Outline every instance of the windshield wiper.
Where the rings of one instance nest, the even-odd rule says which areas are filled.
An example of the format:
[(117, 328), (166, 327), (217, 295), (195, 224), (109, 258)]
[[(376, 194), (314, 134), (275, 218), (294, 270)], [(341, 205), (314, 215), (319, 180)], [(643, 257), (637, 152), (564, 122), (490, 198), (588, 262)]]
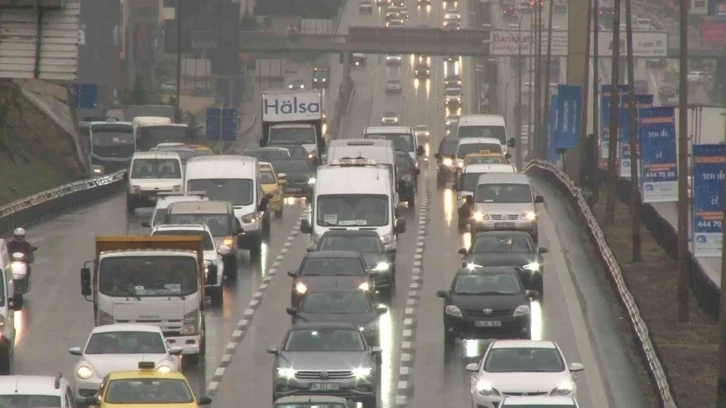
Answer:
[(140, 301), (142, 300), (140, 296), (135, 293), (135, 292), (128, 288), (127, 287), (114, 284), (114, 288), (115, 287), (122, 290), (125, 293), (131, 297), (135, 298)]

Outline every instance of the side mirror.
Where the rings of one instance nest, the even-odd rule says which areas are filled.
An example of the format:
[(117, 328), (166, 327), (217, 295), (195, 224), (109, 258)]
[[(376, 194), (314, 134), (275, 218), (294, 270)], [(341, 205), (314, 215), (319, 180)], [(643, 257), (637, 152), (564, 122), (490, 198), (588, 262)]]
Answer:
[(70, 354), (76, 356), (80, 356), (82, 355), (82, 351), (80, 347), (73, 347), (68, 350)]
[(539, 298), (540, 296), (540, 292), (536, 290), (526, 290), (525, 293), (528, 298), (532, 299)]
[(294, 278), (298, 277), (297, 276), (296, 272), (292, 271), (288, 271), (287, 273), (289, 277)]
[(510, 153), (505, 153), (504, 157), (508, 160), (508, 159), (512, 159), (510, 158), (512, 157)]
[(514, 138), (510, 138), (507, 143), (507, 146), (510, 147), (514, 147), (516, 146), (516, 142)]
[(218, 253), (223, 256), (229, 255), (231, 253), (231, 249), (229, 246), (225, 245), (220, 245), (218, 249)]
[(85, 267), (81, 269), (81, 290), (82, 296), (91, 296), (92, 292), (91, 285), (91, 272), (90, 268), (85, 268)]
[(276, 348), (267, 348), (267, 353), (275, 355), (277, 355), (279, 354), (279, 350)]
[(22, 310), (24, 301), (22, 293), (14, 293), (12, 297), (12, 310), (17, 311)]
[(316, 248), (310, 247), (309, 246), (306, 250), (306, 252), (311, 253), (311, 252), (315, 252), (316, 250)]
[(38, 250), (38, 247), (37, 246), (33, 246), (32, 249), (33, 252)]
[(382, 315), (387, 313), (388, 312), (388, 308), (385, 306), (381, 305), (377, 307), (377, 311), (378, 315)]
[(538, 253), (540, 254), (544, 254), (549, 252), (547, 248), (541, 247), (538, 248)]
[(441, 290), (436, 292), (437, 297), (444, 298), (442, 299), (447, 299), (448, 297), (448, 292), (443, 290)]
[(101, 402), (99, 397), (96, 395), (92, 396), (86, 397), (83, 399), (84, 404), (87, 405), (96, 405), (96, 406), (100, 405)]
[(452, 187), (452, 191), (458, 191), (458, 186), (457, 184), (453, 184)]
[(458, 250), (458, 253), (465, 256), (468, 255), (468, 252), (466, 248), (462, 248)]
[(151, 228), (151, 226), (149, 222), (142, 222), (141, 225), (144, 228)]
[(123, 180), (126, 182), (130, 181), (129, 180), (129, 176), (128, 172), (124, 172), (123, 176)]
[(536, 204), (545, 202), (542, 196), (538, 195), (536, 197), (535, 195), (534, 203)]
[(197, 405), (201, 406), (210, 405), (212, 402), (212, 398), (208, 396), (204, 396), (200, 398), (197, 404)]
[(293, 307), (287, 307), (286, 310), (287, 314), (291, 316), (295, 316), (297, 313), (297, 309)]
[(183, 348), (181, 347), (171, 347), (170, 349), (169, 347), (168, 353), (171, 355), (179, 356), (180, 355), (183, 353)]
[(465, 202), (469, 204), (473, 204), (473, 195), (466, 195), (465, 198)]
[(417, 156), (423, 156), (425, 154), (425, 150), (424, 146), (418, 146), (416, 152)]
[(478, 364), (476, 363), (471, 363), (466, 365), (465, 370), (471, 372), (478, 372)]
[(576, 362), (570, 364), (569, 369), (572, 372), (576, 372), (584, 370), (584, 366), (580, 363), (576, 363)]
[(396, 220), (394, 229), (396, 233), (405, 233), (406, 229), (406, 223), (405, 219), (401, 218), (397, 218)]
[(436, 159), (440, 159), (442, 158), (440, 154), (439, 153), (435, 153), (434, 156)]
[(302, 219), (300, 225), (300, 231), (305, 234), (311, 234), (312, 232), (312, 227), (309, 220), (307, 219)]
[(379, 347), (372, 347), (371, 350), (371, 354), (374, 355), (378, 356), (382, 354), (382, 349)]
[(265, 197), (262, 197), (258, 205), (258, 211), (263, 212), (267, 210), (268, 206), (269, 199), (267, 196), (263, 196)]

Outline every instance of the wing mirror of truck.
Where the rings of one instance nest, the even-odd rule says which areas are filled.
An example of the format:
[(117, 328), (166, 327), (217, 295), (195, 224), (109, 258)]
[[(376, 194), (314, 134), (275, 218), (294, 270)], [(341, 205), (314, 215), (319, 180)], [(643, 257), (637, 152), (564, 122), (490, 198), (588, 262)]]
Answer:
[(300, 231), (305, 234), (309, 234), (312, 233), (312, 227), (309, 220), (307, 219), (302, 219), (300, 225)]
[(12, 302), (11, 306), (12, 310), (17, 311), (22, 310), (24, 301), (23, 296), (23, 294), (18, 292), (19, 293), (14, 293), (11, 300)]
[(92, 295), (91, 284), (91, 272), (90, 268), (86, 267), (81, 269), (81, 290), (82, 296), (86, 297)]
[(424, 146), (418, 146), (416, 152), (417, 156), (423, 156), (425, 154), (425, 150)]
[(542, 196), (538, 195), (536, 197), (535, 195), (534, 203), (536, 204), (545, 202)]
[(129, 176), (128, 172), (124, 172), (123, 175), (123, 180), (126, 182), (130, 181), (129, 180)]
[(504, 157), (508, 160), (512, 158), (510, 157), (512, 157), (510, 153), (505, 153)]
[(466, 248), (462, 248), (458, 250), (458, 253), (465, 256), (468, 255), (468, 252)]
[(507, 143), (507, 146), (510, 147), (514, 147), (516, 146), (516, 142), (514, 138), (510, 138)]
[(396, 220), (394, 229), (396, 233), (405, 233), (406, 229), (406, 220), (403, 218), (397, 218)]
[(295, 316), (297, 313), (297, 308), (293, 307), (287, 307), (286, 310), (287, 314), (291, 316)]
[(212, 402), (212, 398), (208, 396), (204, 396), (199, 399), (198, 404), (199, 406), (203, 406), (210, 405)]

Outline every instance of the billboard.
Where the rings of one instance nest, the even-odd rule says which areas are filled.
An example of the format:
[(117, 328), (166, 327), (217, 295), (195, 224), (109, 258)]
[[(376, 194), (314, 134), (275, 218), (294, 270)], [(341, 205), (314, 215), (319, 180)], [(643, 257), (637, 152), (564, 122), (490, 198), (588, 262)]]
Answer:
[[(531, 33), (527, 30), (491, 30), (491, 41), (490, 54), (500, 56), (519, 56), (521, 47), (521, 55), (527, 56), (534, 51), (535, 40)], [(552, 56), (568, 56), (568, 32), (559, 30), (552, 33)], [(546, 53), (547, 43), (549, 37), (546, 31), (542, 31), (542, 47)]]
[(678, 202), (677, 179), (677, 152), (674, 109), (670, 107), (651, 107), (638, 109), (640, 130), (639, 143), (641, 155), (641, 187), (643, 203), (666, 202)]
[[(668, 36), (667, 32), (648, 31), (633, 31), (633, 56), (636, 57), (660, 58), (667, 57), (668, 45)], [(612, 31), (600, 31), (598, 36), (599, 54), (600, 57), (612, 57)], [(621, 56), (627, 56), (625, 31), (621, 31), (619, 50)], [(594, 33), (591, 33), (591, 55), (593, 55), (594, 49)]]
[(708, 20), (701, 20), (700, 25), (700, 40), (702, 44), (722, 46), (726, 46), (726, 21)]
[(548, 139), (547, 160), (555, 164), (558, 162), (559, 156), (557, 153), (555, 145), (556, 139), (556, 130), (558, 126), (558, 95), (551, 95), (551, 99), (549, 107)]
[(582, 103), (581, 87), (576, 85), (559, 84), (557, 94), (557, 113), (556, 111), (557, 123), (555, 129), (555, 147), (558, 149), (573, 149), (577, 148), (579, 138)]
[(720, 257), (722, 249), (723, 230), (722, 226), (723, 214), (723, 185), (726, 174), (726, 145), (721, 144), (713, 145), (693, 145), (692, 149), (693, 155), (693, 184), (692, 188), (693, 214), (693, 256), (714, 257)]

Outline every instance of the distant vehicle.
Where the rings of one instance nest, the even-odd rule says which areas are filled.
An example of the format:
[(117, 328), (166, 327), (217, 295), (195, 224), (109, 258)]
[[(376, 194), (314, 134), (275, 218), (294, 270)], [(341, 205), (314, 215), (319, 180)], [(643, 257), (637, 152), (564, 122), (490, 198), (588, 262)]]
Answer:
[(671, 98), (676, 96), (676, 89), (674, 86), (670, 85), (664, 85), (659, 88), (658, 94), (660, 99), (666, 99)]
[(401, 6), (399, 13), (400, 17), (405, 21), (408, 21), (410, 18), (410, 13), (407, 7)]
[(428, 125), (418, 125), (414, 127), (414, 134), (416, 137), (420, 137), (425, 139), (428, 140), (430, 136), (430, 131)]
[(313, 68), (313, 75), (312, 79), (313, 83), (313, 88), (318, 89), (328, 89), (329, 85), (330, 66), (326, 63), (325, 64), (316, 64)]
[(386, 65), (390, 66), (394, 66), (401, 65), (402, 61), (403, 58), (401, 54), (390, 54), (385, 56), (385, 61)]
[(351, 63), (356, 66), (361, 66), (366, 65), (367, 57), (366, 59), (366, 54), (360, 53), (353, 53), (352, 55), (352, 59)]
[(646, 59), (646, 66), (647, 68), (656, 69), (662, 69), (667, 68), (668, 64), (666, 59), (664, 58), (653, 58), (649, 59)]
[(88, 151), (89, 161), (93, 176), (99, 176), (112, 173), (121, 170), (129, 168), (133, 156), (136, 150), (136, 143), (133, 131), (133, 126), (131, 122), (119, 122), (112, 118), (105, 121), (98, 121), (90, 122), (89, 127), (89, 135), (90, 141)]
[(397, 113), (390, 111), (388, 111), (383, 113), (382, 117), (381, 122), (384, 125), (398, 125), (399, 123), (399, 117)]
[(693, 83), (697, 84), (703, 82), (705, 79), (705, 73), (702, 71), (689, 71), (687, 75), (687, 79), (689, 83)]
[(502, 13), (504, 18), (516, 19), (519, 15), (519, 11), (515, 6), (511, 5), (503, 9)]
[(652, 29), (652, 24), (650, 19), (644, 18), (636, 18), (636, 19), (635, 23), (636, 29), (641, 30), (647, 31)]
[(386, 12), (385, 15), (385, 20), (388, 24), (391, 20), (396, 19), (402, 19), (399, 13), (399, 10), (394, 8), (389, 7)]
[(372, 14), (372, 10), (373, 6), (372, 4), (372, 0), (359, 0), (359, 12), (362, 14)]
[(429, 66), (425, 63), (420, 63), (415, 66), (414, 70), (414, 74), (416, 78), (423, 79), (428, 79), (430, 76), (430, 70)]
[(397, 19), (391, 19), (388, 24), (388, 27), (404, 27), (405, 25), (403, 20), (399, 18), (395, 18)]
[(445, 12), (444, 16), (444, 20), (461, 20), (461, 13), (459, 10), (455, 9), (446, 9)]
[(459, 60), (459, 56), (449, 55), (450, 56), (445, 56), (444, 58), (446, 62), (458, 62)]
[(386, 92), (387, 93), (401, 93), (402, 91), (402, 86), (401, 81), (400, 79), (392, 78), (393, 79), (388, 79), (385, 86)]
[(445, 124), (447, 127), (450, 126), (458, 124), (460, 117), (459, 115), (449, 115), (446, 117)]
[(430, 5), (431, 5), (431, 0), (417, 0), (417, 5), (421, 6)]
[(443, 29), (446, 30), (459, 30), (460, 28), (460, 24), (459, 20), (446, 20), (443, 24)]
[(304, 80), (300, 79), (293, 79), (289, 81), (287, 85), (287, 89), (292, 90), (305, 89), (305, 85)]
[(461, 88), (448, 88), (445, 92), (445, 103), (447, 107), (452, 108), (456, 108), (461, 107), (462, 103), (462, 97), (463, 93)]
[(454, 163), (455, 153), (458, 146), (459, 139), (454, 136), (445, 136), (441, 141), (439, 145), (438, 151), (435, 155), (437, 162), (437, 187), (441, 189), (445, 188), (447, 181), (454, 179), (455, 173)]
[(462, 81), (460, 76), (455, 74), (450, 74), (445, 77), (445, 88), (461, 87)]

